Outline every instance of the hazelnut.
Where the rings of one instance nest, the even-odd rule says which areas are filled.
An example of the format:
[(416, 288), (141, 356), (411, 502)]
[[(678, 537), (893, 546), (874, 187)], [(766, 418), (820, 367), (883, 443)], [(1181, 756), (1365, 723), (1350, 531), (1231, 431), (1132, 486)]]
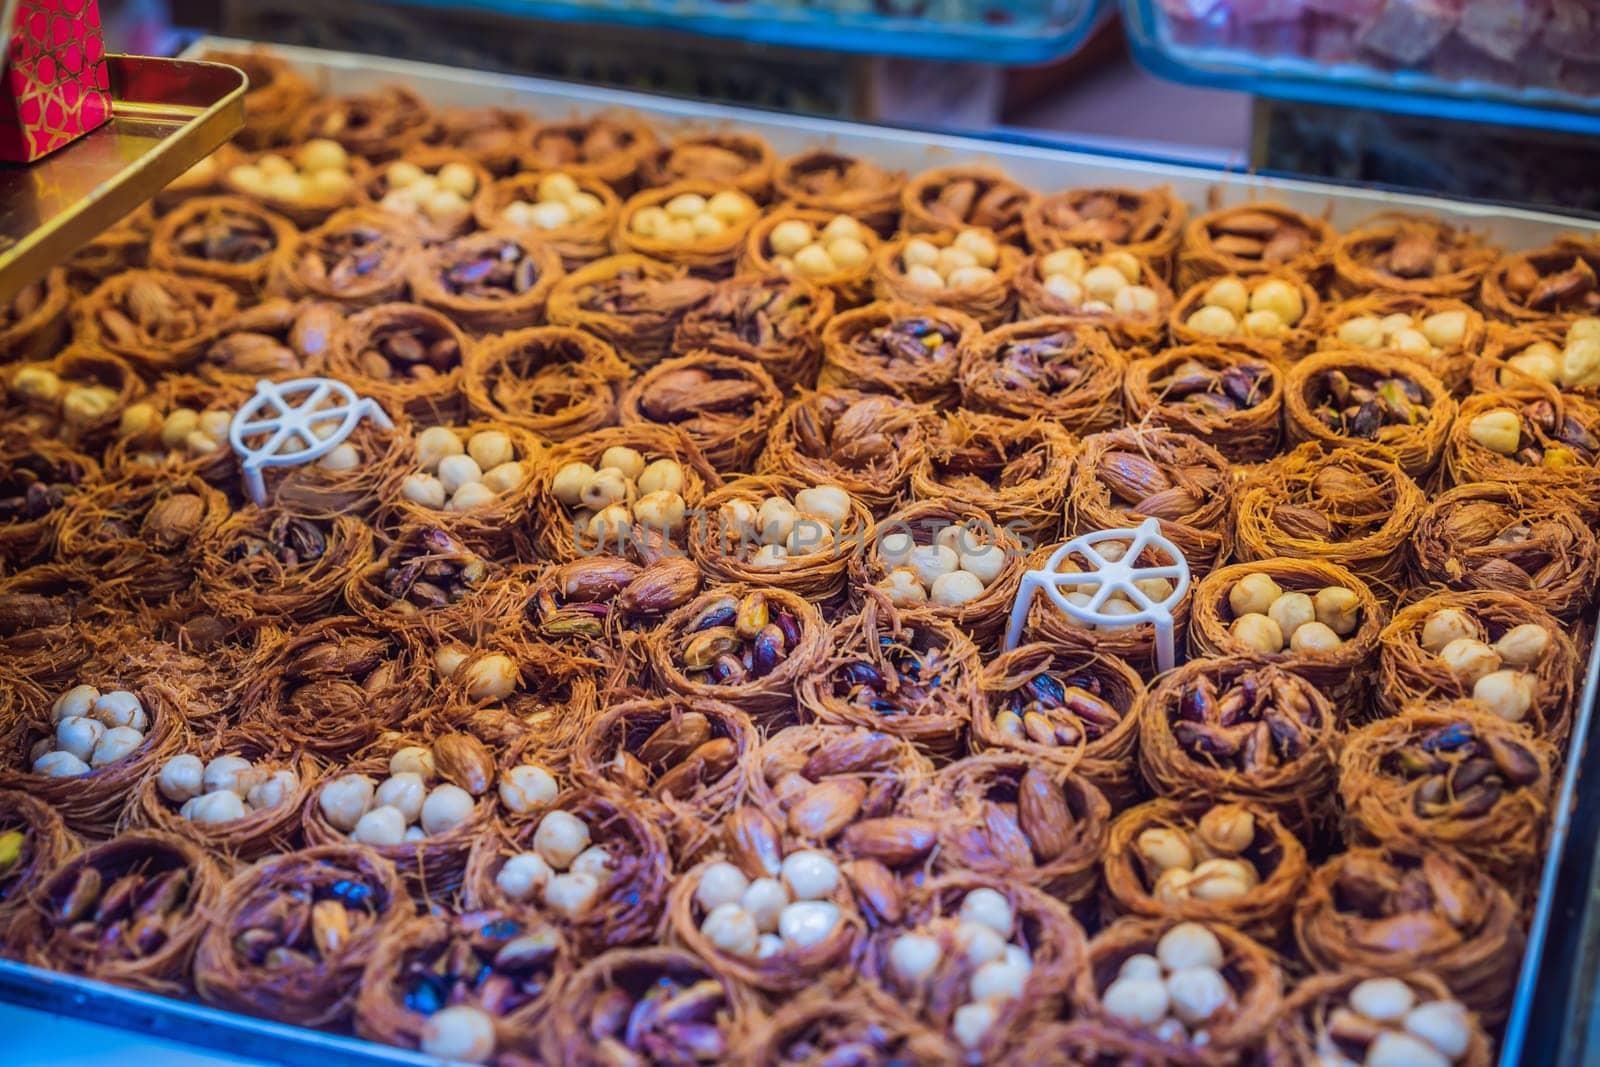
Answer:
[(1482, 632), (1476, 622), (1464, 612), (1457, 609), (1447, 608), (1433, 612), (1424, 622), (1420, 636), (1420, 644), (1429, 652), (1440, 653), (1445, 646), (1458, 639), (1478, 639)]

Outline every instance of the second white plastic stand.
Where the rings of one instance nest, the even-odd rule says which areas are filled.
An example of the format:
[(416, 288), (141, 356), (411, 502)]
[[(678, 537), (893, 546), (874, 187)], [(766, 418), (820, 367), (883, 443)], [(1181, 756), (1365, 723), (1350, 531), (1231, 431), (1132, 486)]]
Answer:
[[(333, 379), (313, 377), (280, 382), (258, 381), (254, 395), (238, 410), (229, 426), (229, 442), (240, 458), (245, 484), (256, 505), (264, 507), (268, 503), (262, 468), (303, 464), (319, 459), (349, 437), (364, 416), (384, 429), (392, 429), (394, 424), (374, 399), (359, 397), (347, 384)], [(325, 433), (318, 433), (316, 425), (338, 421), (338, 425)], [(255, 445), (246, 444), (246, 438), (268, 435)], [(332, 406), (323, 406), (330, 396), (338, 401)]]

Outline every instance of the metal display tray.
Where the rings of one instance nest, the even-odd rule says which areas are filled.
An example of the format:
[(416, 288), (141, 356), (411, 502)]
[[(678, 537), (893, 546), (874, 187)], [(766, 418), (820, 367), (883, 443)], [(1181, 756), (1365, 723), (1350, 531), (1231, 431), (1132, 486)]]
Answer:
[[(1378, 211), (1427, 211), (1476, 229), (1509, 248), (1533, 247), (1574, 231), (1600, 237), (1600, 223), (1532, 211), (1117, 157), (1072, 150), (807, 118), (342, 53), (284, 47), (273, 49), (331, 92), (351, 93), (402, 81), (435, 106), (512, 106), (552, 120), (618, 106), (644, 113), (665, 128), (702, 129), (733, 125), (767, 137), (781, 155), (823, 145), (895, 168), (913, 170), (964, 162), (982, 162), (1001, 167), (1026, 185), (1044, 190), (1095, 185), (1167, 185), (1193, 205), (1236, 202), (1269, 195), (1299, 210), (1322, 214), (1344, 227)], [(0, 999), (281, 1062), (323, 1065), (385, 1062), (411, 1064), (427, 1061), (413, 1053), (248, 1018), (203, 1006), (130, 992), (100, 983), (0, 960)], [(1521, 1063), (1525, 1046), (1544, 1048), (1561, 1026), (1555, 1010), (1534, 1014), (1535, 1005), (1563, 1003), (1568, 966), (1543, 967), (1558, 887), (1575, 892), (1580, 908), (1588, 893), (1588, 847), (1568, 850), (1580, 776), (1600, 769), (1600, 745), (1591, 745), (1591, 722), (1600, 685), (1600, 645), (1591, 649), (1554, 813), (1539, 897), (1499, 1063), (1506, 1067)], [(196, 41), (186, 54), (199, 59), (209, 51), (251, 48), (250, 42), (212, 37)], [(1562, 925), (1577, 929), (1579, 916), (1562, 914)], [(1546, 1051), (1528, 1062), (1553, 1062), (1555, 1054)], [(1570, 955), (1570, 937), (1558, 949)]]

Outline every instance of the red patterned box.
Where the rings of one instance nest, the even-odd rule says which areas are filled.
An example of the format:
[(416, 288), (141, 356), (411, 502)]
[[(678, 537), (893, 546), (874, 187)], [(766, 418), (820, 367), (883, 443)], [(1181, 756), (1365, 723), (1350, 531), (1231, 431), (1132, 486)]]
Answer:
[(105, 123), (110, 117), (111, 104), (100, 17), (97, 0), (18, 0), (14, 24), (9, 28), (8, 57), (0, 87), (0, 161), (31, 162), (67, 144)]

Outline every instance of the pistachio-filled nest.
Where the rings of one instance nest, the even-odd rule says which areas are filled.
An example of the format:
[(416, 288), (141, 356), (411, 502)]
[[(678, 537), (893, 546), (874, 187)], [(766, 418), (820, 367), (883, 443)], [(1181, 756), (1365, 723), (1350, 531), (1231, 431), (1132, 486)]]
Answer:
[(1295, 910), (1295, 942), (1306, 960), (1321, 973), (1341, 973), (1348, 969), (1391, 975), (1423, 970), (1437, 976), (1453, 994), (1492, 1026), (1505, 1018), (1525, 943), (1519, 908), (1505, 889), (1458, 852), (1396, 840), (1373, 847), (1357, 847), (1339, 855), (1315, 870)]
[(1521, 727), (1482, 710), (1472, 701), (1414, 703), (1396, 717), (1381, 719), (1348, 735), (1340, 759), (1339, 792), (1351, 831), (1377, 843), (1412, 842), (1434, 851), (1455, 849), (1510, 887), (1527, 887), (1535, 878), (1550, 811), (1558, 754), (1554, 747)]
[(1279, 452), (1284, 373), (1272, 362), (1229, 350), (1216, 342), (1173, 347), (1157, 354), (1136, 358), (1129, 364), (1123, 387), (1125, 404), (1130, 421), (1165, 428), (1198, 437), (1236, 464), (1255, 464), (1269, 459)]
[(1305, 847), (1271, 810), (1259, 805), (1222, 800), (1184, 804), (1158, 798), (1125, 811), (1111, 824), (1104, 857), (1105, 892), (1113, 912), (1151, 919), (1167, 917), (1228, 925), (1269, 945), (1288, 940), (1291, 913), (1303, 892), (1310, 873)]
[[(873, 933), (862, 963), (867, 981), (883, 991), (885, 998), (965, 1051), (966, 1062), (991, 1062), (1019, 1043), (1021, 1035), (1060, 1011), (1073, 975), (1086, 964), (1086, 937), (1066, 904), (1038, 890), (1007, 879), (962, 872), (933, 878), (906, 895), (903, 914)], [(994, 932), (1002, 946), (1000, 958), (979, 963), (972, 957), (994, 949), (994, 941), (978, 931)]]
[(836, 315), (823, 331), (823, 363), (817, 384), (823, 388), (851, 388), (890, 393), (912, 401), (953, 404), (959, 395), (958, 375), (963, 351), (983, 333), (980, 323), (958, 310), (893, 300), (882, 301)]
[(614, 346), (620, 356), (635, 370), (646, 368), (672, 353), (674, 334), (685, 315), (709, 299), (715, 290), (712, 283), (700, 277), (688, 277), (687, 269), (631, 252), (594, 261), (565, 276), (550, 294), (545, 314), (552, 325), (579, 328)]
[(474, 344), (464, 374), (463, 391), (474, 412), (554, 441), (562, 441), (612, 424), (617, 416), (617, 392), (628, 377), (628, 367), (609, 344), (577, 328), (550, 326), (509, 332)]
[(1489, 330), (1483, 314), (1461, 299), (1381, 292), (1352, 298), (1325, 308), (1318, 326), (1318, 348), (1366, 350), (1404, 357), (1421, 364), (1441, 380), (1450, 391), (1458, 395), (1466, 391), (1472, 371), (1486, 343)]
[(25, 284), (11, 300), (0, 308), (0, 350), (12, 354), (12, 358), (29, 359), (46, 359), (55, 352), (66, 334), (68, 308), (71, 295), (65, 269), (53, 268), (44, 278)]
[(688, 602), (701, 588), (703, 574), (694, 561), (680, 556), (664, 556), (645, 566), (619, 556), (602, 554), (544, 568), (526, 580), (527, 599), (522, 610), (528, 624), (543, 642), (599, 664), (643, 650), (632, 641), (643, 631), (654, 627), (666, 614)]
[(404, 633), (418, 630), (440, 632), (466, 621), (507, 617), (514, 609), (515, 591), (503, 579), (503, 567), (438, 525), (417, 522), (398, 529), (378, 559), (354, 573), (344, 588), (345, 600), (354, 611), (378, 626)]
[(814, 148), (778, 162), (773, 178), (774, 200), (789, 202), (801, 208), (848, 215), (868, 226), (881, 237), (893, 234), (898, 229), (900, 218), (900, 195), (906, 180), (904, 173), (886, 171), (871, 161), (826, 148)]
[(1500, 718), (1527, 725), (1534, 733), (1559, 747), (1564, 746), (1574, 715), (1582, 658), (1559, 620), (1513, 593), (1493, 590), (1436, 593), (1397, 611), (1380, 636), (1378, 707), (1391, 716), (1417, 700), (1473, 699)]
[(420, 236), (406, 223), (374, 207), (358, 207), (338, 211), (313, 230), (302, 233), (285, 258), (273, 285), (293, 295), (333, 301), (352, 309), (405, 299), (408, 267), (420, 256)]
[(1092, 260), (1077, 249), (1069, 248), (1028, 257), (1018, 266), (1014, 282), (1019, 294), (1018, 319), (1054, 316), (1074, 318), (1106, 330), (1122, 345), (1161, 346), (1175, 297), (1164, 280), (1162, 268), (1121, 249)]
[(763, 724), (794, 713), (796, 687), (818, 671), (829, 653), (829, 631), (814, 604), (787, 590), (735, 584), (711, 587), (669, 615), (645, 642), (652, 679), (664, 690), (689, 697), (720, 700), (739, 708)]
[(134, 830), (75, 854), (42, 878), (11, 922), (6, 938), (7, 951), (27, 963), (126, 986), (145, 992), (179, 996), (187, 987), (190, 961), (197, 942), (221, 904), (222, 870), (202, 847), (181, 837), (152, 830)]
[(620, 400), (621, 424), (655, 424), (671, 426), (685, 433), (717, 470), (731, 472), (750, 471), (766, 440), (766, 433), (783, 402), (782, 391), (760, 365), (714, 351), (696, 350), (653, 366), (637, 377)]
[(1593, 315), (1600, 310), (1600, 287), (1597, 283), (1596, 267), (1600, 265), (1600, 246), (1591, 240), (1570, 237), (1560, 239), (1544, 248), (1502, 256), (1483, 278), (1480, 301), (1484, 311), (1503, 321), (1514, 323), (1547, 322), (1567, 323), (1576, 317)]
[(1295, 831), (1324, 823), (1331, 813), (1331, 793), (1337, 770), (1341, 718), (1326, 696), (1310, 682), (1278, 666), (1261, 663), (1246, 655), (1192, 660), (1155, 681), (1138, 707), (1140, 738), (1139, 766), (1147, 783), (1158, 795), (1182, 803), (1203, 803), (1220, 796), (1232, 796), (1268, 807)]
[[(503, 820), (493, 833), (480, 835), (473, 844), (463, 891), (464, 904), (471, 908), (493, 908), (526, 922), (541, 918), (558, 920), (585, 959), (606, 949), (650, 941), (660, 928), (673, 870), (673, 860), (666, 837), (629, 795), (611, 788), (568, 790), (557, 797), (539, 817), (513, 821)], [(532, 851), (544, 855), (552, 846), (541, 847), (540, 828), (557, 812), (563, 822), (578, 820), (587, 828), (587, 841), (607, 853), (604, 875), (589, 873), (594, 895), (575, 909), (551, 901), (511, 895), (512, 876), (500, 877), (509, 860)]]
[(982, 228), (993, 232), (1001, 242), (1014, 243), (1023, 240), (1023, 216), (1036, 198), (1032, 193), (998, 169), (977, 165), (958, 165), (921, 172), (905, 184), (900, 197), (903, 233), (932, 233), (966, 227)]
[(380, 946), (406, 923), (410, 913), (403, 885), (393, 867), (373, 850), (358, 845), (326, 845), (266, 858), (241, 871), (221, 889), (200, 941), (194, 964), (194, 985), (202, 1000), (226, 1009), (306, 1026), (335, 1024), (347, 1020), (359, 991), (361, 972)]
[(1434, 497), (1419, 520), (1409, 547), (1411, 569), (1420, 582), (1461, 590), (1491, 590), (1513, 594), (1569, 623), (1588, 614), (1600, 584), (1600, 548), (1593, 528), (1574, 509), (1540, 497), (1539, 493), (1512, 485), (1478, 482), (1457, 486)]
[(232, 513), (225, 496), (194, 474), (164, 481), (110, 483), (76, 499), (64, 515), (57, 533), (57, 552), (86, 566), (129, 599), (154, 605), (188, 591), (197, 574), (193, 545), (210, 540)]
[[(706, 496), (700, 506), (705, 515), (691, 528), (690, 553), (710, 579), (784, 589), (817, 603), (829, 602), (845, 592), (850, 564), (860, 556), (874, 519), (863, 503), (836, 487), (813, 487), (797, 479), (779, 475), (754, 475), (735, 480)], [(794, 502), (812, 506), (812, 511), (800, 510)], [(769, 512), (764, 524), (760, 512), (765, 505)], [(843, 513), (836, 507), (843, 496)]]
[(1024, 260), (1023, 254), (989, 230), (963, 227), (917, 233), (881, 244), (872, 257), (872, 291), (877, 300), (919, 305), (938, 305), (969, 315), (987, 329), (995, 328), (1013, 319), (1017, 300), (1016, 276)]
[(1023, 219), (1028, 245), (1041, 255), (1067, 247), (1101, 251), (1118, 248), (1156, 265), (1162, 277), (1168, 276), (1188, 214), (1188, 206), (1167, 186), (1144, 189), (1113, 187), (1094, 187), (1066, 190), (1036, 198), (1024, 213)]
[(344, 587), (353, 574), (372, 562), (375, 552), (373, 530), (350, 516), (313, 519), (249, 505), (233, 513), (194, 545), (200, 596), (220, 615), (247, 619), (258, 616), (309, 621), (338, 610)]
[(283, 297), (270, 297), (240, 310), (219, 324), (215, 337), (204, 347), (194, 370), (203, 380), (227, 388), (249, 392), (261, 378), (278, 381), (321, 374), (331, 350), (334, 335), (344, 319), (339, 307), (322, 301), (293, 301)]
[(924, 454), (912, 473), (910, 492), (917, 500), (944, 498), (986, 513), (995, 525), (1036, 543), (1054, 539), (1059, 535), (1075, 443), (1071, 435), (1054, 423), (1043, 418), (1021, 419), (958, 410), (943, 412), (929, 426)]
[(1000, 880), (1016, 880), (1070, 903), (1084, 900), (1094, 892), (1112, 811), (1106, 798), (1086, 777), (1070, 769), (1038, 763), (1019, 753), (994, 751), (967, 757), (943, 767), (909, 807), (937, 825), (939, 846), (934, 862), (944, 872), (963, 871)]
[(1068, 431), (1080, 435), (1114, 427), (1122, 422), (1121, 388), (1128, 361), (1104, 332), (1067, 318), (1051, 317), (1012, 324), (987, 332), (964, 351), (960, 373), (963, 404), (970, 409), (1022, 418), (1041, 416), (1057, 421)]
[[(83, 848), (82, 842), (66, 825), (50, 804), (23, 791), (3, 790), (0, 794), (0, 930), (25, 906), (30, 894), (44, 883), (47, 876)], [(6, 679), (8, 686), (19, 684), (15, 679)]]
[(1026, 757), (1041, 766), (1073, 770), (1094, 784), (1118, 811), (1131, 802), (1141, 789), (1134, 758), (1138, 737), (1138, 719), (1134, 709), (1146, 687), (1130, 665), (1110, 654), (1058, 649), (1045, 642), (1020, 645), (985, 663), (980, 680), (984, 701), (972, 716), (973, 749), (977, 751), (997, 750)]
[(872, 300), (872, 258), (881, 241), (871, 227), (849, 215), (786, 204), (769, 209), (750, 227), (740, 256), (740, 274), (781, 274), (788, 277), (797, 277), (833, 293), (843, 307), (855, 307)]
[(66, 516), (66, 509), (82, 496), (96, 490), (101, 480), (101, 469), (94, 459), (53, 440), (38, 440), (26, 444), (0, 439), (0, 559), (8, 569), (41, 559), (52, 551), (60, 524)]
[(1388, 462), (1344, 449), (1328, 451), (1310, 442), (1258, 469), (1239, 489), (1236, 496), (1236, 558), (1247, 561), (1284, 557), (1321, 560), (1341, 565), (1372, 583), (1378, 595), (1388, 597), (1401, 588), (1405, 545), (1425, 505), (1425, 494), (1411, 479)]
[(39, 439), (57, 438), (77, 447), (96, 452), (117, 432), (124, 410), (145, 391), (144, 383), (130, 364), (101, 350), (86, 345), (70, 345), (47, 361), (9, 364), (0, 369), (0, 412), (6, 420), (6, 430), (20, 437)]
[(1185, 227), (1177, 262), (1178, 285), (1186, 288), (1203, 279), (1225, 274), (1250, 275), (1281, 269), (1305, 274), (1326, 266), (1332, 255), (1334, 229), (1329, 223), (1278, 203), (1261, 201), (1220, 208), (1192, 218)]
[(1240, 273), (1204, 277), (1180, 291), (1167, 323), (1170, 337), (1176, 345), (1212, 343), (1280, 364), (1292, 362), (1315, 347), (1324, 311), (1323, 299), (1304, 273), (1277, 268), (1257, 273)]
[(608, 184), (596, 177), (575, 177), (560, 169), (523, 171), (499, 178), (473, 201), (477, 225), (484, 230), (516, 230), (554, 249), (569, 272), (611, 253), (611, 236), (623, 203)]
[(1426, 216), (1383, 212), (1341, 236), (1334, 247), (1333, 266), (1336, 273), (1335, 288), (1347, 297), (1383, 290), (1429, 297), (1474, 298), (1480, 281), (1501, 255), (1500, 250), (1486, 243), (1482, 235)]
[(715, 839), (722, 819), (748, 787), (752, 755), (759, 741), (748, 714), (730, 704), (702, 697), (669, 696), (625, 701), (607, 707), (572, 745), (571, 773), (575, 783), (597, 789), (609, 788), (638, 798), (673, 844), (675, 855), (693, 859)]
[[(1078, 971), (1070, 994), (1077, 1014), (1151, 1039), (1170, 1062), (1215, 1065), (1236, 1062), (1256, 1047), (1280, 1010), (1284, 979), (1273, 952), (1232, 927), (1215, 921), (1202, 923), (1165, 917), (1148, 919), (1123, 918), (1102, 929), (1088, 944), (1088, 965)], [(1160, 1026), (1141, 1009), (1151, 1008), (1136, 996), (1112, 995), (1113, 987), (1130, 983), (1129, 959), (1138, 958), (1139, 973), (1156, 976), (1135, 978), (1141, 985), (1159, 983), (1162, 972), (1202, 971), (1219, 977), (1220, 983), (1206, 981), (1203, 995), (1185, 998), (1181, 1010), (1195, 1029)]]
[(964, 750), (973, 709), (979, 706), (981, 661), (977, 646), (955, 624), (918, 612), (896, 610), (881, 591), (866, 589), (862, 611), (833, 624), (830, 656), (800, 679), (796, 695), (805, 714), (816, 722), (865, 727), (910, 741), (933, 759), (951, 759)]
[(620, 195), (630, 194), (637, 185), (638, 173), (644, 161), (658, 146), (657, 137), (648, 124), (635, 114), (619, 110), (603, 112), (587, 118), (537, 124), (522, 160), (523, 168), (534, 170), (560, 170), (578, 180), (594, 178), (605, 182)]
[(1229, 556), (1232, 545), (1231, 509), (1234, 490), (1228, 460), (1198, 437), (1160, 429), (1130, 428), (1086, 436), (1074, 458), (1067, 501), (1067, 528), (1076, 535), (1135, 526), (1144, 518), (1156, 518), (1164, 536), (1182, 551), (1197, 578)]
[(293, 122), (292, 134), (295, 141), (322, 138), (338, 141), (350, 154), (375, 162), (396, 158), (432, 134), (434, 127), (433, 113), (419, 95), (400, 85), (385, 85), (366, 95), (325, 96), (309, 104)]
[(707, 300), (690, 309), (679, 322), (672, 348), (677, 351), (705, 350), (758, 363), (784, 391), (815, 386), (822, 353), (822, 332), (833, 316), (835, 297), (830, 290), (819, 288), (802, 279), (770, 272), (757, 275), (743, 273), (716, 285)]
[[(562, 1010), (553, 1012), (544, 1036), (543, 1062), (568, 1064), (572, 1067), (607, 1067), (621, 1051), (642, 1058), (655, 1049), (679, 1049), (686, 1033), (693, 1035), (709, 1061), (726, 1057), (738, 1039), (762, 1031), (750, 1023), (761, 1016), (754, 994), (745, 985), (683, 949), (668, 947), (617, 949), (594, 957), (563, 985)], [(672, 1004), (676, 1023), (661, 1010)], [(635, 1027), (626, 1026), (628, 1018), (643, 1020)]]
[(1462, 402), (1445, 447), (1444, 471), (1451, 485), (1491, 482), (1515, 486), (1531, 494), (1562, 502), (1593, 523), (1600, 514), (1600, 405), (1540, 384), (1511, 391), (1477, 394)]
[(722, 187), (732, 186), (760, 203), (767, 199), (776, 165), (776, 155), (770, 143), (757, 134), (735, 130), (686, 133), (646, 156), (640, 165), (639, 180), (643, 187), (659, 187), (687, 180), (711, 181)]
[(247, 300), (256, 296), (274, 274), (278, 261), (289, 253), (298, 232), (291, 221), (243, 197), (197, 197), (183, 203), (159, 220), (151, 237), (150, 266), (158, 270), (213, 279), (230, 286)]
[(415, 300), (445, 313), (455, 322), (479, 336), (543, 324), (546, 304), (557, 282), (565, 275), (557, 249), (519, 231), (502, 229), (491, 232), (471, 234), (440, 244), (411, 259), (405, 276)]
[(1343, 448), (1392, 462), (1413, 478), (1425, 479), (1437, 464), (1444, 448), (1456, 407), (1444, 384), (1420, 363), (1387, 354), (1371, 354), (1349, 350), (1318, 352), (1299, 361), (1286, 372), (1284, 384), (1286, 433), (1291, 444), (1313, 440), (1329, 448)]
[(835, 484), (878, 514), (890, 510), (910, 476), (923, 447), (925, 408), (897, 398), (848, 390), (822, 390), (800, 394), (779, 416), (768, 437), (768, 445), (758, 465), (758, 472), (788, 476), (812, 484)]
[(238, 298), (234, 290), (221, 282), (154, 270), (128, 270), (110, 276), (72, 308), (74, 338), (123, 358), (147, 374), (160, 374), (188, 367), (194, 363), (223, 322), (236, 311)]
[(699, 177), (641, 191), (624, 202), (612, 234), (612, 246), (620, 253), (638, 253), (685, 269), (697, 276), (715, 280), (731, 277), (748, 232), (761, 210), (752, 198), (730, 186)]
[(411, 302), (382, 303), (343, 318), (328, 348), (328, 369), (348, 381), (359, 394), (375, 399), (386, 409), (429, 425), (461, 419), (467, 411), (463, 393), (464, 367), (474, 349), (474, 343), (451, 317), (436, 309)]
[(1355, 967), (1308, 977), (1294, 986), (1267, 1041), (1264, 1061), (1275, 1066), (1313, 1061), (1318, 1055), (1377, 1050), (1381, 1053), (1399, 1047), (1402, 1056), (1432, 1053), (1462, 1067), (1490, 1067), (1492, 1042), (1476, 1015), (1455, 1000), (1450, 988), (1430, 971), (1418, 970), (1378, 979)]
[(931, 1028), (905, 1016), (901, 1005), (869, 988), (863, 988), (844, 999), (822, 990), (789, 998), (759, 1027), (749, 1027), (738, 1049), (739, 1062), (771, 1064), (781, 1067), (803, 1067), (814, 1062), (817, 1056), (865, 1057), (864, 1064), (913, 1062), (931, 1067), (955, 1067), (962, 1062), (955, 1046)]
[[(1343, 717), (1364, 706), (1378, 652), (1379, 637), (1388, 615), (1364, 580), (1340, 565), (1317, 559), (1270, 558), (1218, 568), (1197, 582), (1190, 597), (1189, 649), (1195, 657), (1246, 655), (1277, 664), (1311, 681), (1334, 702)], [(1314, 623), (1320, 626), (1294, 640), (1300, 628)], [(1267, 618), (1272, 624), (1266, 627), (1251, 615)]]

